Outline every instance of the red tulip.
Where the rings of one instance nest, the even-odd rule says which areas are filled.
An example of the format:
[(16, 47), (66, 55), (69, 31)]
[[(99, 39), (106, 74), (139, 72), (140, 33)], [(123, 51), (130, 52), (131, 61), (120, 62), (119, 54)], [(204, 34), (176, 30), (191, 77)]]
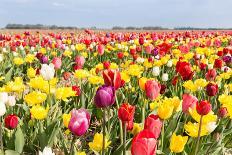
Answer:
[(189, 94), (183, 94), (182, 97), (183, 101), (182, 102), (182, 111), (187, 114), (189, 112), (189, 108), (193, 108), (196, 104), (198, 101), (198, 99), (196, 97)]
[(147, 130), (144, 130), (142, 131), (135, 136), (132, 141), (131, 154), (134, 155), (155, 155), (156, 153), (156, 147), (157, 141), (153, 133)]
[(208, 70), (205, 76), (208, 81), (213, 81), (216, 77), (217, 74), (216, 69), (212, 69)]
[(124, 56), (123, 52), (118, 52), (117, 57), (119, 58), (117, 59), (122, 59)]
[(99, 44), (97, 47), (97, 51), (99, 55), (103, 55), (104, 53), (104, 49), (105, 49), (104, 45)]
[(149, 99), (153, 101), (154, 100), (159, 96), (161, 88), (161, 86), (157, 81), (153, 80), (147, 80), (147, 82), (145, 84), (145, 89), (146, 95)]
[(144, 39), (145, 38), (141, 37), (139, 39), (139, 44), (142, 45), (144, 44)]
[(109, 69), (110, 67), (110, 62), (108, 61), (104, 61), (103, 63), (104, 69)]
[(81, 92), (81, 90), (79, 86), (72, 86), (72, 90), (76, 92), (75, 96), (76, 94), (76, 96), (80, 96)]
[(181, 76), (183, 80), (191, 80), (193, 76), (194, 73), (193, 72), (191, 66), (188, 62), (184, 62), (178, 61), (176, 66), (176, 70)]
[(205, 100), (198, 102), (196, 105), (196, 109), (198, 114), (201, 115), (206, 115), (211, 111), (212, 107), (210, 103), (206, 100)]
[(214, 65), (214, 69), (215, 68), (221, 69), (223, 61), (219, 59), (215, 59)]
[(213, 83), (208, 83), (206, 87), (206, 92), (208, 96), (215, 96), (217, 94), (218, 90), (218, 85)]
[(120, 120), (124, 123), (126, 122), (133, 121), (135, 110), (135, 106), (133, 106), (127, 103), (123, 103), (125, 104), (122, 104), (118, 110), (118, 116)]
[(227, 108), (225, 107), (221, 107), (218, 112), (218, 116), (222, 118), (226, 117), (228, 113)]
[(66, 80), (68, 80), (70, 78), (71, 74), (70, 72), (64, 72), (63, 74), (63, 78)]
[(115, 89), (116, 90), (120, 88), (121, 84), (121, 76), (119, 71), (115, 70), (112, 70), (111, 69), (103, 71), (103, 75), (104, 81), (107, 86), (113, 86)]
[(152, 114), (148, 116), (145, 120), (144, 129), (146, 129), (153, 133), (156, 139), (159, 138), (160, 133), (161, 131), (162, 125), (162, 121), (160, 120), (158, 115), (156, 115)]
[(11, 115), (7, 115), (5, 118), (5, 127), (9, 129), (15, 129), (17, 127), (18, 123), (18, 117), (14, 114), (9, 114)]

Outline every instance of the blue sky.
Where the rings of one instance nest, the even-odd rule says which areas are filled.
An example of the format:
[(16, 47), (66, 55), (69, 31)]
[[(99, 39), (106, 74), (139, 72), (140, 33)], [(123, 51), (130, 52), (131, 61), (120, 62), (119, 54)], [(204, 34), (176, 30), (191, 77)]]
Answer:
[(88, 27), (95, 26), (99, 28), (110, 28), (113, 26), (161, 26), (170, 28), (180, 26), (205, 27), (223, 27), (225, 28), (232, 27), (232, 0), (0, 0), (0, 27), (4, 27), (8, 23), (33, 24), (41, 24), (50, 25), (54, 24), (62, 26), (67, 26)]

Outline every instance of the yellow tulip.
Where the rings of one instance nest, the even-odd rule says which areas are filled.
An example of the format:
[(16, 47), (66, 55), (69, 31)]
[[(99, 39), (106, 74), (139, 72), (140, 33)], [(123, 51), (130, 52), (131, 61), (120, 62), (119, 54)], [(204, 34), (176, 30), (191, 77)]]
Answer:
[(139, 79), (139, 86), (144, 92), (145, 88), (145, 83), (147, 82), (147, 78), (145, 77), (143, 77)]
[[(102, 151), (103, 141), (103, 134), (96, 133), (94, 136), (93, 142), (89, 142), (89, 146), (90, 148), (91, 149), (98, 152)], [(105, 139), (105, 148), (103, 149), (105, 149), (110, 145), (111, 141), (108, 141), (107, 136)]]
[(71, 118), (71, 114), (63, 114), (63, 123), (66, 128), (68, 128), (69, 123)]
[(170, 104), (164, 103), (162, 104), (158, 107), (158, 108), (157, 112), (160, 118), (164, 120), (167, 119), (169, 119), (172, 115), (174, 108), (174, 106)]
[(187, 143), (188, 138), (187, 136), (183, 136), (179, 135), (178, 136), (174, 133), (171, 138), (170, 146), (170, 150), (173, 152), (178, 153), (182, 152), (184, 149), (185, 144)]
[(34, 118), (38, 120), (42, 120), (46, 118), (47, 118), (48, 113), (49, 109), (49, 107), (46, 108), (46, 109), (43, 107), (39, 105), (37, 105), (33, 106), (30, 110), (30, 112), (32, 116), (32, 118)]

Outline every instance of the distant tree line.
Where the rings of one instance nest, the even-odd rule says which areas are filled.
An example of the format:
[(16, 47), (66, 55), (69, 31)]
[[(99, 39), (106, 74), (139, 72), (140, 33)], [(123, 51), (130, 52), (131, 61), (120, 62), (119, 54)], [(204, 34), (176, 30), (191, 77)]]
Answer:
[[(159, 26), (151, 26), (139, 27), (129, 26), (127, 27), (115, 26), (111, 28), (113, 29), (111, 30), (232, 30), (232, 28), (205, 28), (187, 27), (176, 27), (172, 29), (166, 28)], [(33, 24), (8, 24), (4, 27), (7, 29), (84, 29), (86, 28), (81, 28), (70, 26), (63, 26), (51, 25)], [(94, 27), (89, 28), (95, 30), (99, 29), (100, 28)]]
[(26, 25), (22, 24), (8, 24), (4, 27), (7, 29), (77, 29), (77, 27), (68, 26), (64, 26), (50, 25), (49, 26), (40, 24), (34, 24), (36, 25), (32, 24), (24, 24)]

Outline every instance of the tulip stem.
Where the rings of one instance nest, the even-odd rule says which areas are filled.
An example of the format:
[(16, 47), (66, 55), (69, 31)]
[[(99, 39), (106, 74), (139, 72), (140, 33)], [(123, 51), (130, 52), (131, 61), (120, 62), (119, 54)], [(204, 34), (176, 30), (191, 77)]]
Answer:
[[(144, 126), (145, 116), (145, 112), (146, 108), (145, 105), (143, 105), (142, 110), (142, 123)], [(145, 104), (144, 102), (143, 104)]]
[(1, 151), (5, 151), (3, 150), (3, 146), (2, 133), (2, 123), (0, 121), (0, 147)]
[(74, 148), (74, 144), (76, 139), (76, 136), (74, 135), (71, 143), (70, 152), (71, 155), (75, 153), (73, 153)]
[(103, 126), (102, 124), (103, 128), (103, 142), (102, 151), (102, 155), (106, 154), (105, 153), (104, 151), (105, 149), (105, 118), (106, 120), (105, 116), (106, 118), (105, 113), (105, 108), (103, 108)]
[(197, 155), (199, 145), (200, 137), (201, 129), (202, 123), (203, 115), (201, 115), (200, 120), (199, 128), (198, 132), (197, 145), (196, 143), (195, 155)]
[(164, 139), (164, 132), (165, 120), (163, 120), (162, 131), (161, 144), (161, 151), (163, 151), (163, 147)]
[(126, 123), (127, 122), (123, 123), (124, 132), (123, 141), (123, 155), (126, 155), (126, 134), (127, 130), (126, 132), (127, 126), (126, 128)]

